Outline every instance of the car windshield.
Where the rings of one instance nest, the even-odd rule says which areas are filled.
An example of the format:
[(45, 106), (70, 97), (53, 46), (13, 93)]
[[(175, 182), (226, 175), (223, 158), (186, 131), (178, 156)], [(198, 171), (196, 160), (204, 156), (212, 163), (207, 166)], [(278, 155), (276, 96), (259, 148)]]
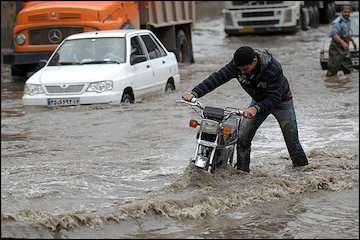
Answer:
[(126, 57), (125, 38), (89, 38), (91, 39), (86, 39), (66, 40), (52, 57), (49, 63), (49, 66), (72, 65), (95, 64), (118, 64), (126, 62), (125, 55)]
[(359, 34), (359, 16), (358, 14), (356, 15), (351, 16), (351, 26), (352, 34), (353, 36), (357, 36), (358, 38)]

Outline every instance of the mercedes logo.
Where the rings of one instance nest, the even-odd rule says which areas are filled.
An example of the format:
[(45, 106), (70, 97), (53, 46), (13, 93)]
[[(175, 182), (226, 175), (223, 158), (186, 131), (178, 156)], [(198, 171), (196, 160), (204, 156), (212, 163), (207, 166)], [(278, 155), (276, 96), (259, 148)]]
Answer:
[(64, 89), (68, 87), (68, 85), (66, 84), (61, 85), (59, 86)]
[(51, 43), (59, 43), (62, 39), (62, 34), (60, 30), (58, 29), (53, 29), (48, 32), (48, 38)]

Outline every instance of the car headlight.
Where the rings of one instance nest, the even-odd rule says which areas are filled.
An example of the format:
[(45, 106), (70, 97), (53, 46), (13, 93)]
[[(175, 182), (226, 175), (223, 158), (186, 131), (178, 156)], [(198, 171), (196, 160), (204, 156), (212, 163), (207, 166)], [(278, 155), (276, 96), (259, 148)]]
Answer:
[(112, 90), (113, 86), (113, 81), (108, 80), (106, 81), (102, 81), (90, 83), (88, 88), (87, 89), (88, 92), (97, 92), (102, 93), (100, 92), (108, 91)]
[(26, 42), (25, 41), (26, 38), (24, 34), (17, 34), (15, 40), (18, 45), (22, 45)]
[(25, 84), (24, 93), (24, 94), (32, 96), (37, 94), (41, 94), (44, 93), (42, 86), (39, 84)]

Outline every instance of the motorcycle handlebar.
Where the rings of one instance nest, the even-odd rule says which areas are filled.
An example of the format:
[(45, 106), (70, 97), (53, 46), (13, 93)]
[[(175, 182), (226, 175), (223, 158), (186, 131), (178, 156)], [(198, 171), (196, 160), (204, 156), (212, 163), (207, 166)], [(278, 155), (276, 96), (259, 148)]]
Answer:
[(237, 110), (233, 111), (224, 111), (228, 114), (226, 115), (235, 114), (239, 116), (243, 116), (244, 112), (240, 110)]
[(181, 100), (176, 100), (177, 103), (184, 103), (188, 105), (200, 108), (202, 111), (204, 108), (200, 102), (199, 101), (198, 102), (196, 98), (192, 98), (191, 101)]
[[(191, 106), (197, 107), (202, 110), (204, 110), (204, 108), (200, 102), (194, 97), (190, 100), (192, 101), (180, 100), (176, 100), (177, 103), (184, 103)], [(226, 115), (228, 115), (235, 114), (242, 117), (244, 112), (240, 110), (235, 108), (228, 107), (226, 108), (225, 109)], [(231, 109), (233, 110), (230, 110)]]

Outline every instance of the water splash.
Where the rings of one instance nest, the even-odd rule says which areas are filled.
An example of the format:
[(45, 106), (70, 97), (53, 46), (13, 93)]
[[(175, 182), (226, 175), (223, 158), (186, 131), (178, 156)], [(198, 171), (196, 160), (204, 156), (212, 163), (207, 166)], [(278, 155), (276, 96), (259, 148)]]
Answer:
[(189, 165), (184, 171), (173, 183), (163, 188), (160, 192), (150, 193), (143, 199), (136, 199), (130, 203), (114, 202), (112, 212), (106, 213), (83, 213), (79, 212), (56, 215), (29, 210), (21, 211), (17, 213), (1, 213), (1, 221), (23, 221), (44, 226), (50, 231), (55, 232), (62, 230), (67, 230), (81, 226), (93, 226), (113, 222), (118, 223), (122, 221), (156, 215), (178, 220), (201, 219), (219, 215), (231, 209), (238, 209), (255, 204), (294, 197), (306, 193), (321, 191), (339, 191), (353, 188), (358, 185), (358, 156), (347, 153), (331, 153), (318, 149), (314, 149), (308, 154), (310, 162), (308, 166), (293, 169), (289, 164), (277, 171), (270, 169), (266, 171), (260, 169), (247, 173), (231, 168), (223, 169), (213, 175)]

